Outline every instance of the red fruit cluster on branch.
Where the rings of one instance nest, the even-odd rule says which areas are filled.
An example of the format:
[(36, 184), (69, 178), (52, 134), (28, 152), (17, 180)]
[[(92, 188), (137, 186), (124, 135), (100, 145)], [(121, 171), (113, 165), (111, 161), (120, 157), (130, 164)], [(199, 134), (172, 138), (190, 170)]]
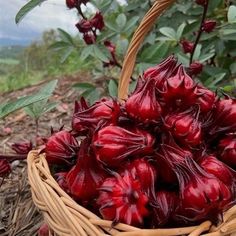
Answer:
[[(193, 80), (173, 55), (158, 65), (147, 70), (140, 77), (133, 93), (124, 101), (119, 102), (115, 99), (104, 98), (89, 106), (83, 98), (75, 104), (75, 108), (72, 120), (72, 132), (62, 130), (53, 134), (48, 140), (45, 148), (46, 158), (55, 171), (55, 177), (60, 187), (81, 204), (107, 220), (112, 220), (114, 224), (120, 222), (142, 227), (152, 227), (165, 226), (169, 224), (190, 224), (208, 219), (215, 221), (232, 203), (234, 199), (236, 174), (233, 168), (236, 168), (236, 124), (236, 118), (235, 99), (228, 97), (220, 98), (213, 92)], [(108, 42), (109, 51), (113, 53), (115, 48)]]

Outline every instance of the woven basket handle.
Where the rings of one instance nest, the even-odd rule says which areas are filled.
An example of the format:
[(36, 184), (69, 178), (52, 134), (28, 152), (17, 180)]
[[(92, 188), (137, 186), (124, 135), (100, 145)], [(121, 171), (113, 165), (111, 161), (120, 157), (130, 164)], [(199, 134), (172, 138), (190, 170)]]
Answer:
[(155, 22), (158, 16), (160, 16), (162, 12), (163, 12), (172, 4), (177, 0), (156, 0), (152, 7), (151, 8), (146, 14), (134, 34), (131, 41), (123, 63), (120, 80), (119, 79), (118, 94), (118, 98), (122, 100), (123, 99), (127, 98), (128, 95), (129, 81), (131, 77), (134, 67), (138, 51), (147, 34), (151, 29)]

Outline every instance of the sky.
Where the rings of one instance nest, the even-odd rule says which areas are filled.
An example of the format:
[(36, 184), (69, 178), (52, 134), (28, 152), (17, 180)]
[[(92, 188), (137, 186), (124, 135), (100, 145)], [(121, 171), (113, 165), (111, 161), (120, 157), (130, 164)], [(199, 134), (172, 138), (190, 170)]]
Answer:
[(39, 38), (43, 31), (53, 28), (62, 28), (70, 33), (75, 34), (78, 32), (74, 26), (78, 20), (75, 10), (69, 10), (65, 5), (65, 0), (49, 0), (42, 3), (41, 6), (37, 7), (31, 12), (16, 26), (14, 18), (16, 14), (19, 10), (28, 0), (1, 0), (0, 17), (0, 40), (4, 38), (6, 39), (17, 41), (32, 41)]

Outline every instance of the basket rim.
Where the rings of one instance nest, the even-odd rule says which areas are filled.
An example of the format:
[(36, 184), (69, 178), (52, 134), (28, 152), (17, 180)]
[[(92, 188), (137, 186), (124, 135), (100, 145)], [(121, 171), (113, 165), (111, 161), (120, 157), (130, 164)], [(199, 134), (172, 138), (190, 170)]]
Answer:
[(77, 203), (66, 193), (62, 190), (51, 174), (46, 158), (46, 154), (40, 154), (39, 150), (34, 150), (29, 153), (27, 158), (28, 168), (28, 176), (31, 189), (33, 202), (42, 213), (46, 222), (53, 231), (59, 235), (93, 235), (102, 236), (106, 231), (109, 235), (126, 236), (141, 236), (145, 235), (149, 236), (160, 235), (166, 236), (171, 235), (179, 235), (188, 234), (192, 236), (195, 235), (201, 235), (203, 231), (210, 231), (205, 235), (209, 236), (229, 234), (236, 231), (236, 205), (235, 205), (223, 214), (223, 221), (220, 225), (215, 226), (209, 221), (205, 221), (199, 225), (186, 227), (163, 229), (142, 229), (121, 223), (113, 226), (112, 221), (104, 220)]

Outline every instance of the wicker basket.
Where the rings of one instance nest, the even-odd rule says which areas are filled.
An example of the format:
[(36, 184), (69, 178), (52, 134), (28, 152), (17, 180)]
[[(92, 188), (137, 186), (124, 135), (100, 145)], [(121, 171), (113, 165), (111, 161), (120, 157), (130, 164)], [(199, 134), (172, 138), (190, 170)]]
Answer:
[[(32, 193), (32, 197), (35, 204), (42, 213), (45, 221), (49, 226), (52, 231), (51, 235), (68, 236), (84, 236), (88, 235), (95, 236), (109, 235), (126, 236), (135, 236), (184, 235), (197, 236), (205, 232), (205, 235), (213, 236), (228, 235), (235, 233), (236, 236), (236, 206), (233, 207), (224, 214), (222, 224), (214, 227), (210, 221), (203, 222), (201, 225), (180, 228), (162, 229), (141, 229), (120, 223), (113, 227), (111, 221), (103, 220), (94, 214), (78, 204), (67, 194), (62, 190), (52, 176), (45, 158), (43, 154), (39, 155), (37, 151), (31, 151), (28, 155), (28, 175)], [(146, 35), (148, 33), (155, 22), (156, 18), (166, 9), (176, 1), (174, 0), (156, 0), (152, 7), (145, 16), (140, 25), (134, 34), (124, 61), (119, 84), (119, 91), (118, 95), (120, 99), (126, 98), (128, 93), (129, 79), (131, 76), (134, 66), (136, 57), (138, 50)]]

